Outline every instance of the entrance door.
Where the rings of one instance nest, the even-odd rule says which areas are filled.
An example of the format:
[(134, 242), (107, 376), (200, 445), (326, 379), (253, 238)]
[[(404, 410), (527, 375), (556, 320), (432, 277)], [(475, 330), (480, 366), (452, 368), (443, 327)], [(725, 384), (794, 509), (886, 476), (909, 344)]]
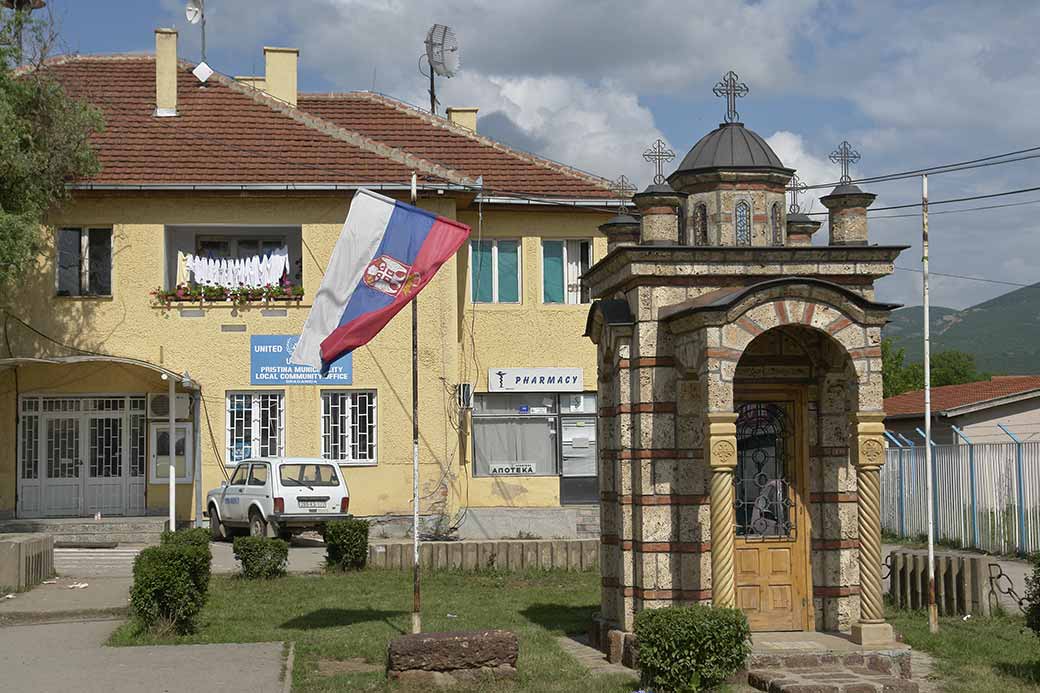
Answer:
[(809, 529), (805, 504), (807, 455), (802, 439), (804, 406), (800, 392), (739, 401), (737, 405), (738, 416), (736, 427), (738, 458), (734, 481), (735, 487), (736, 538), (734, 555), (737, 606), (745, 612), (753, 631), (794, 631), (810, 629), (812, 612), (808, 597), (808, 563)]
[(597, 463), (596, 416), (566, 416), (561, 418), (561, 483), (560, 492), (561, 504), (592, 504), (598, 502), (599, 492), (597, 473)]
[(123, 417), (121, 413), (107, 414), (96, 413), (86, 419), (87, 430), (85, 491), (86, 509), (88, 513), (100, 512), (104, 515), (125, 513), (126, 483), (124, 477), (124, 436)]
[(75, 516), (81, 514), (81, 506), (83, 455), (81, 440), (81, 419), (78, 414), (44, 414), (43, 419), (42, 433), (44, 437), (44, 450), (46, 466), (46, 483), (43, 488), (43, 515), (48, 516)]

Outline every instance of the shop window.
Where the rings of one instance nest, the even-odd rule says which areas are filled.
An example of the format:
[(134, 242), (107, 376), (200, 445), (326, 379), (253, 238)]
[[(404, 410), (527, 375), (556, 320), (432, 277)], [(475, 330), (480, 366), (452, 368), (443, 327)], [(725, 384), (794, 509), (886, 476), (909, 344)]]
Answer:
[(582, 285), (581, 278), (591, 264), (591, 240), (547, 240), (542, 242), (543, 303), (554, 303), (580, 304), (589, 302), (589, 293), (587, 288)]
[(516, 240), (475, 240), (470, 242), (470, 262), (471, 302), (476, 303), (520, 303), (520, 242)]
[(226, 402), (227, 428), (227, 449), (226, 464), (234, 464), (246, 459), (260, 457), (278, 457), (284, 455), (284, 398), (282, 393), (264, 392), (250, 392), (246, 393), (228, 393)]
[(63, 228), (58, 230), (57, 241), (57, 258), (56, 291), (58, 296), (110, 296), (112, 291), (112, 230), (108, 228)]
[(373, 465), (377, 462), (376, 451), (377, 446), (376, 423), (376, 393), (372, 391), (337, 391), (322, 393), (322, 457), (343, 464)]

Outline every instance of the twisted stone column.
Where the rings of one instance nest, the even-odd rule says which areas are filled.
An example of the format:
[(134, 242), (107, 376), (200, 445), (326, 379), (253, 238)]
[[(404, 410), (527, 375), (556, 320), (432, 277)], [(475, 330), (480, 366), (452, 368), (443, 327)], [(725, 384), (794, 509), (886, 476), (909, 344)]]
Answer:
[(708, 413), (708, 434), (705, 441), (708, 452), (708, 462), (711, 469), (710, 498), (712, 577), (712, 602), (716, 607), (736, 607), (734, 565), (735, 521), (733, 472), (737, 462), (736, 432), (735, 425), (737, 413)]
[(857, 472), (858, 500), (858, 516), (861, 614), (859, 623), (854, 625), (852, 631), (853, 640), (861, 645), (875, 646), (892, 643), (893, 633), (890, 625), (884, 622), (884, 606), (882, 594), (881, 565), (880, 484), (880, 468), (885, 460), (883, 412), (858, 412), (852, 416), (852, 453)]

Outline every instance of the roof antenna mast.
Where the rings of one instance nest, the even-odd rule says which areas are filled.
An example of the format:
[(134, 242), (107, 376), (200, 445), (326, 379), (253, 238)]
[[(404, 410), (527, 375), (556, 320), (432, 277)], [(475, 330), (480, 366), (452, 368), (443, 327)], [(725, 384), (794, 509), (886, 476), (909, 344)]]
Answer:
[(425, 40), (425, 56), (420, 56), (419, 63), (420, 73), (425, 75), (422, 65), (422, 58), (426, 57), (429, 67), (429, 76), (430, 112), (435, 116), (437, 103), (435, 87), (435, 75), (450, 78), (457, 74), (460, 67), (459, 45), (456, 37), (452, 29), (445, 25), (435, 24), (428, 30)]
[(201, 59), (204, 64), (206, 61), (206, 23), (204, 5), (205, 0), (188, 0), (185, 9), (185, 15), (188, 22), (193, 25), (200, 24), (201, 34)]

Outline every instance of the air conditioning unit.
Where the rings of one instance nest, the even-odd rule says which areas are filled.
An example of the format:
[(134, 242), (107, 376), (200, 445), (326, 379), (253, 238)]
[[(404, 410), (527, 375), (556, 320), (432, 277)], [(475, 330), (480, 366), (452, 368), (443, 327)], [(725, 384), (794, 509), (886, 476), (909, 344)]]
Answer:
[[(148, 395), (147, 403), (149, 420), (168, 421), (170, 410), (170, 403), (168, 394), (153, 393)], [(175, 420), (186, 420), (190, 419), (190, 406), (191, 404), (190, 395), (186, 394), (177, 394), (175, 397)]]
[(464, 383), (456, 385), (457, 405), (460, 409), (468, 409), (472, 408), (472, 401), (473, 385), (468, 383)]

